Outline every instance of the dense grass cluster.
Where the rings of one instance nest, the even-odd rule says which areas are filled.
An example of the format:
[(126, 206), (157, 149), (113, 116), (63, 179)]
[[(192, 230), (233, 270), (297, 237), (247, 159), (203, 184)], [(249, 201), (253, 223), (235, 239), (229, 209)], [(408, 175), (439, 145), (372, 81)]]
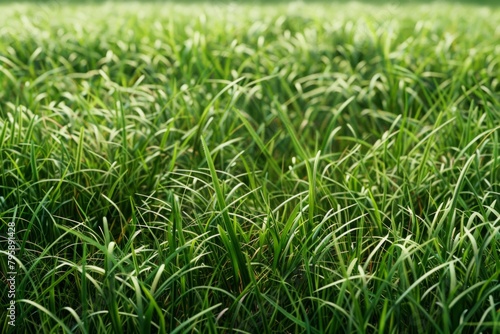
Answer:
[[(17, 332), (140, 333), (225, 332), (256, 333), (423, 333), (500, 332), (500, 11), (493, 8), (437, 4), (372, 6), (359, 4), (223, 5), (98, 4), (77, 6), (50, 4), (0, 5), (0, 194), (1, 250), (5, 253), (7, 223), (16, 222), (18, 247), (17, 306)], [(7, 286), (2, 285), (2, 313), (7, 305)], [(2, 333), (12, 329), (2, 317)], [(2, 254), (1, 273), (9, 272)]]

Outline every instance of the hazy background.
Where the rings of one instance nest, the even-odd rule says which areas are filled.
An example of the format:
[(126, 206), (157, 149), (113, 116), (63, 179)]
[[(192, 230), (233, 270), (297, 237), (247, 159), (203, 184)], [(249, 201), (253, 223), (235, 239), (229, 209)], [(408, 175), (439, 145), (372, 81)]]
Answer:
[(135, 0), (56, 0), (19, 0), (15, 1), (9, 0), (0, 0), (0, 3), (5, 3), (9, 4), (22, 2), (29, 3), (38, 3), (42, 4), (59, 3), (59, 4), (70, 3), (76, 4), (81, 3), (117, 2), (135, 2), (178, 3), (248, 3), (253, 3), (257, 4), (262, 3), (290, 3), (294, 2), (311, 3), (347, 3), (352, 2), (376, 4), (406, 4), (429, 3), (459, 3), (485, 5), (500, 5), (500, 0), (332, 0), (304, 0), (300, 1), (288, 0), (210, 0), (144, 0), (139, 1)]

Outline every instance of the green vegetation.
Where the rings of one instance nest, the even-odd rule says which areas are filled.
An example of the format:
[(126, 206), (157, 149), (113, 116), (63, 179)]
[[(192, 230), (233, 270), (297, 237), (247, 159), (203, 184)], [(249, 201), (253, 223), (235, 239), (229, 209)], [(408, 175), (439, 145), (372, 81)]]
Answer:
[[(500, 9), (446, 4), (403, 5), (329, 4), (232, 5), (116, 4), (61, 5), (55, 4), (0, 4), (0, 203), (2, 278), (7, 274), (7, 224), (15, 221), (17, 246), (16, 333), (179, 333), (218, 332), (259, 333), (477, 333), (500, 333)], [(8, 307), (7, 286), (2, 285), (2, 313)], [(12, 331), (5, 316), (1, 317), (2, 332)]]

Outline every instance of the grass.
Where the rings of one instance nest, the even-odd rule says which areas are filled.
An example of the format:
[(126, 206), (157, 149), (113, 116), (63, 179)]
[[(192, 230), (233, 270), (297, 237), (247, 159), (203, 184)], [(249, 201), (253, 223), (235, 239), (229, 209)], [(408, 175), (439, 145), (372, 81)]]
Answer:
[[(16, 332), (139, 333), (231, 332), (246, 333), (422, 333), (500, 333), (500, 47), (500, 11), (494, 7), (437, 3), (376, 5), (358, 4), (195, 5), (114, 3), (78, 5), (38, 4), (0, 4), (0, 181), (2, 253), (7, 254), (7, 223), (15, 221), (17, 243)], [(9, 304), (6, 285), (2, 287), (2, 310)], [(2, 332), (13, 332), (6, 317), (1, 318)], [(1, 273), (8, 273), (7, 260), (1, 261)]]

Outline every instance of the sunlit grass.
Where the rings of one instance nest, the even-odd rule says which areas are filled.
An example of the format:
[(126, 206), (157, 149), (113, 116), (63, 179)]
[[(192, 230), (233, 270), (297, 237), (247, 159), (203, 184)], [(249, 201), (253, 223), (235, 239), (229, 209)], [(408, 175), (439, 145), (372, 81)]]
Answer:
[[(140, 333), (229, 332), (254, 333), (423, 333), (500, 332), (500, 137), (500, 12), (495, 8), (438, 4), (377, 6), (363, 4), (197, 5), (125, 4), (62, 5), (54, 4), (0, 4), (0, 217), (3, 232), (12, 219), (17, 223), (18, 262), (16, 332)], [(9, 303), (5, 286), (2, 291), (2, 308)], [(4, 316), (1, 331), (11, 330)], [(6, 261), (1, 261), (2, 273), (7, 273)]]

